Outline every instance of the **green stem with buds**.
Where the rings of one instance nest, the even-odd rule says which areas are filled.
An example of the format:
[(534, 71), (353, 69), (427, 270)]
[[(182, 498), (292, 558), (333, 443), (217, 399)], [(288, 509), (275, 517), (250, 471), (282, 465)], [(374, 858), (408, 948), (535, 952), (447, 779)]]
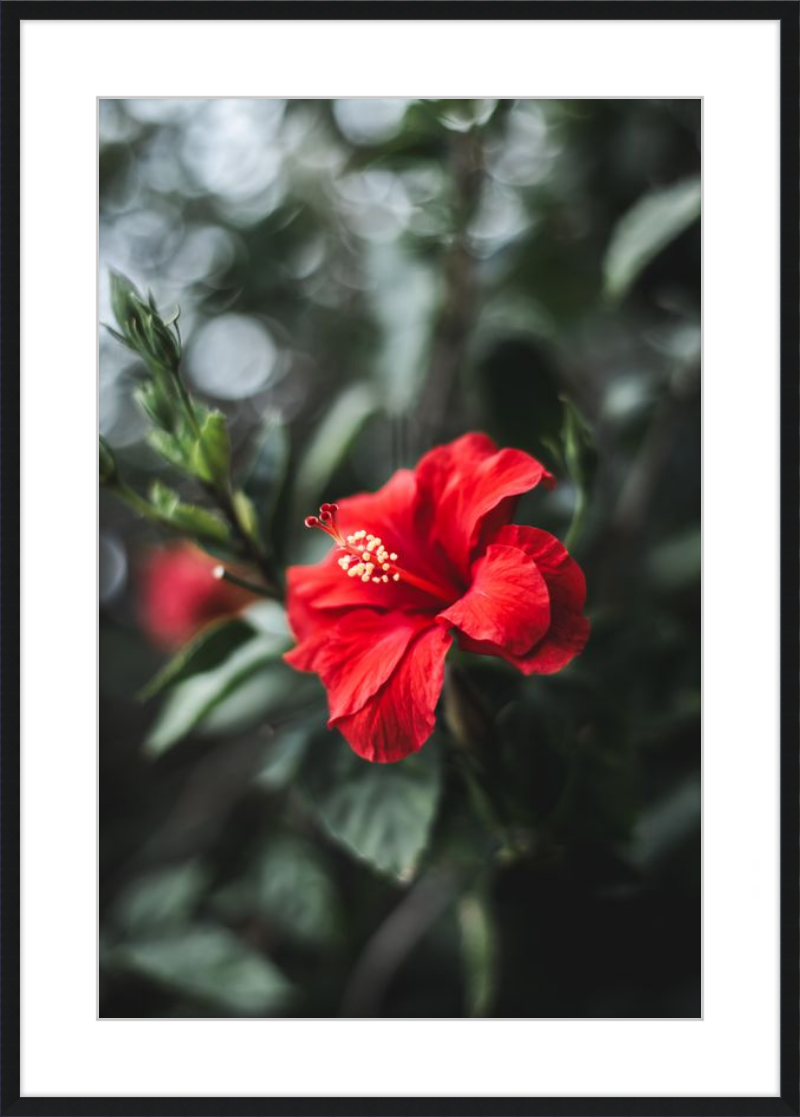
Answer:
[[(207, 412), (201, 423), (194, 400), (181, 375), (182, 342), (176, 316), (166, 321), (160, 316), (152, 293), (145, 299), (124, 276), (111, 273), (112, 306), (120, 331), (111, 330), (112, 335), (142, 358), (151, 376), (150, 387), (142, 386), (143, 404), (154, 425), (159, 441), (151, 443), (162, 456), (197, 482), (224, 517), (240, 558), (257, 568), (267, 585), (262, 587), (246, 584), (251, 591), (280, 600), (283, 596), (280, 573), (260, 539), (246, 495), (235, 490), (230, 473), (230, 451), (225, 419), (220, 413)], [(181, 531), (180, 521), (173, 523), (164, 511), (142, 498), (119, 478), (113, 453), (101, 437), (100, 452), (100, 479), (138, 514)], [(219, 542), (219, 532), (212, 541)]]

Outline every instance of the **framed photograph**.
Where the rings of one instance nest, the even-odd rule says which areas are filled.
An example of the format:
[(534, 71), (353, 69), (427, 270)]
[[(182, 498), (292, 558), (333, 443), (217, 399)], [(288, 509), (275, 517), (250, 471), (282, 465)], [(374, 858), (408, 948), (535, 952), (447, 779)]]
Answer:
[(798, 593), (799, 8), (793, 3), (302, 3), (19, 3), (0, 9), (2, 164), (2, 956), (0, 1114), (508, 1117), (652, 1114), (800, 1116)]

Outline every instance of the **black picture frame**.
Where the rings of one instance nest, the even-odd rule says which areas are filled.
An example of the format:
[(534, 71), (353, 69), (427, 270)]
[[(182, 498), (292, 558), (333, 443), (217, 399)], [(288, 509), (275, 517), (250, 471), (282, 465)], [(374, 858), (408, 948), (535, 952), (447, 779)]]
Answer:
[[(0, 577), (2, 634), (1, 752), (2, 878), (0, 1117), (77, 1117), (169, 1115), (192, 1117), (270, 1115), (277, 1117), (401, 1117), (528, 1117), (534, 1115), (577, 1117), (644, 1115), (710, 1117), (800, 1117), (800, 902), (799, 813), (800, 753), (798, 746), (800, 657), (798, 559), (800, 552), (800, 381), (797, 374), (800, 351), (800, 284), (798, 280), (800, 111), (800, 9), (794, 0), (670, 0), (552, 3), (547, 0), (451, 0), (414, 3), (374, 0), (276, 2), (267, 5), (251, 0), (192, 5), (154, 0), (96, 2), (6, 1), (0, 9), (0, 126), (2, 138), (1, 193), (2, 376), (0, 380), (0, 481), (2, 497), (2, 568)], [(19, 651), (20, 633), (20, 475), (19, 286), (20, 264), (20, 31), (23, 20), (149, 20), (207, 18), (276, 20), (299, 17), (298, 2), (304, 19), (374, 19), (541, 20), (586, 18), (608, 20), (774, 20), (780, 22), (781, 190), (781, 733), (780, 1096), (770, 1097), (334, 1097), (207, 1097), (22, 1097), (20, 1093), (20, 841), (20, 707)]]

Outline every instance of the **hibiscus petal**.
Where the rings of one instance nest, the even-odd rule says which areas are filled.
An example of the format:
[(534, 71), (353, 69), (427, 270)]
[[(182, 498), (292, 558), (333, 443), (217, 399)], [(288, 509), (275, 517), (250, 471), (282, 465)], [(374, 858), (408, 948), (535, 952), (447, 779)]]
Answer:
[(399, 662), (391, 676), (377, 693), (356, 713), (331, 720), (347, 740), (355, 752), (368, 760), (383, 763), (395, 762), (418, 750), (429, 737), (435, 725), (435, 709), (442, 688), (445, 655), (453, 640), (442, 626), (431, 624), (418, 635)]
[(331, 719), (354, 713), (389, 679), (414, 637), (431, 624), (431, 618), (399, 612), (385, 613), (370, 609), (361, 608), (351, 610), (331, 623), (318, 626), (312, 635), (284, 656), (286, 661), (298, 670), (318, 673), (327, 690)]
[(502, 646), (486, 641), (479, 641), (459, 636), (459, 646), (465, 651), (504, 658), (525, 675), (557, 673), (583, 650), (590, 634), (590, 622), (579, 614), (568, 614), (553, 621), (548, 633), (530, 653), (521, 656), (508, 653)]
[(402, 469), (395, 472), (389, 480), (376, 492), (361, 493), (339, 500), (337, 518), (345, 536), (362, 528), (381, 537), (388, 536), (384, 541), (388, 547), (393, 533), (409, 534), (412, 523), (417, 488), (415, 475), (411, 470)]
[(417, 522), (422, 532), (440, 541), (451, 561), (462, 575), (466, 573), (485, 518), (492, 514), (490, 525), (494, 528), (513, 514), (514, 498), (544, 481), (550, 488), (556, 481), (541, 463), (526, 453), (515, 449), (498, 450), (492, 440), (481, 434), (468, 434), (450, 444), (435, 448), (424, 456), (417, 467)]
[(509, 525), (500, 527), (492, 542), (520, 548), (533, 560), (545, 579), (552, 599), (556, 605), (574, 611), (581, 611), (586, 601), (586, 582), (581, 568), (558, 539), (544, 530), (522, 525)]
[[(442, 602), (405, 581), (395, 582), (391, 579), (386, 583), (363, 582), (359, 577), (350, 578), (338, 565), (339, 550), (335, 549), (332, 554), (320, 563), (310, 566), (296, 566), (287, 568), (288, 614), (290, 626), (298, 639), (304, 638), (316, 627), (342, 612), (363, 607), (384, 612), (402, 611), (411, 612), (427, 612), (432, 619)], [(452, 598), (457, 597), (460, 590), (452, 589)]]
[(460, 638), (460, 645), (466, 650), (484, 654), (501, 656), (525, 674), (550, 674), (560, 670), (582, 651), (588, 639), (591, 625), (582, 613), (586, 596), (586, 584), (582, 570), (560, 542), (546, 531), (526, 526), (512, 525), (503, 527), (497, 532), (495, 538), (498, 543), (513, 546), (523, 550), (536, 565), (544, 578), (550, 597), (551, 623), (547, 633), (529, 653), (522, 655), (516, 654), (494, 641), (476, 640), (466, 637)]
[[(318, 612), (366, 606), (381, 610), (427, 610), (433, 616), (439, 605), (429, 596), (405, 581), (382, 583), (363, 582), (357, 577), (349, 578), (337, 563), (342, 551), (333, 542), (330, 553), (318, 564), (289, 567), (287, 574), (290, 625), (298, 637), (304, 638), (315, 625)], [(380, 537), (387, 551), (397, 553), (402, 567), (446, 586), (446, 579), (431, 561), (430, 555), (413, 522), (416, 488), (414, 473), (400, 469), (377, 493), (364, 493), (338, 501), (337, 523), (345, 538), (361, 529)], [(455, 599), (462, 590), (454, 584), (450, 599)]]
[(550, 625), (550, 598), (544, 578), (530, 558), (518, 547), (492, 544), (473, 566), (471, 587), (463, 597), (440, 615), (475, 640), (492, 642), (512, 654), (524, 654), (543, 638)]
[[(287, 568), (286, 574), (287, 588), (287, 617), (291, 630), (298, 641), (304, 640), (316, 630), (318, 624), (316, 610), (313, 603), (313, 597), (329, 584), (334, 569), (321, 569), (331, 565), (326, 558), (325, 562), (311, 566), (295, 566)], [(338, 566), (334, 568), (341, 574), (341, 570)]]
[(558, 672), (583, 651), (590, 633), (590, 624), (587, 618), (579, 614), (569, 613), (558, 616), (547, 635), (533, 651), (524, 657), (507, 656), (508, 660), (524, 674), (550, 674)]

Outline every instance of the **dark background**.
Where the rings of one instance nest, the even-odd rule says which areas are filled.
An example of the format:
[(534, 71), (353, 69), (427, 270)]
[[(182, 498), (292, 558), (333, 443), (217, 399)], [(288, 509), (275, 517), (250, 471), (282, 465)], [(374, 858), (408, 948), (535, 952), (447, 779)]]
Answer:
[[(574, 551), (587, 575), (592, 636), (584, 654), (559, 676), (524, 679), (493, 660), (453, 656), (451, 674), (462, 717), (479, 728), (487, 786), (501, 805), (518, 854), (499, 850), (463, 780), (447, 717), (419, 756), (387, 769), (363, 764), (325, 724), (324, 692), (275, 658), (182, 732), (164, 732), (197, 699), (184, 688), (145, 703), (135, 695), (164, 661), (138, 625), (137, 586), (143, 556), (166, 539), (101, 493), (100, 580), (100, 959), (102, 1016), (305, 1015), (636, 1017), (698, 1016), (700, 1008), (700, 350), (699, 101), (101, 101), (100, 154), (101, 320), (110, 321), (106, 268), (124, 271), (166, 310), (180, 302), (188, 385), (229, 416), (236, 462), (244, 469), (265, 424), (282, 431), (282, 464), (271, 527), (275, 549), (284, 562), (310, 561), (320, 550), (301, 522), (321, 501), (376, 487), (434, 443), (474, 429), (539, 456), (561, 479), (555, 492), (525, 497), (515, 518), (566, 536), (579, 501), (586, 509)], [(142, 490), (165, 469), (145, 442), (146, 424), (131, 395), (140, 373), (129, 353), (101, 332), (100, 421), (130, 482)], [(575, 457), (565, 436), (565, 397), (587, 423)], [(282, 648), (280, 612), (265, 609), (257, 624)]]

